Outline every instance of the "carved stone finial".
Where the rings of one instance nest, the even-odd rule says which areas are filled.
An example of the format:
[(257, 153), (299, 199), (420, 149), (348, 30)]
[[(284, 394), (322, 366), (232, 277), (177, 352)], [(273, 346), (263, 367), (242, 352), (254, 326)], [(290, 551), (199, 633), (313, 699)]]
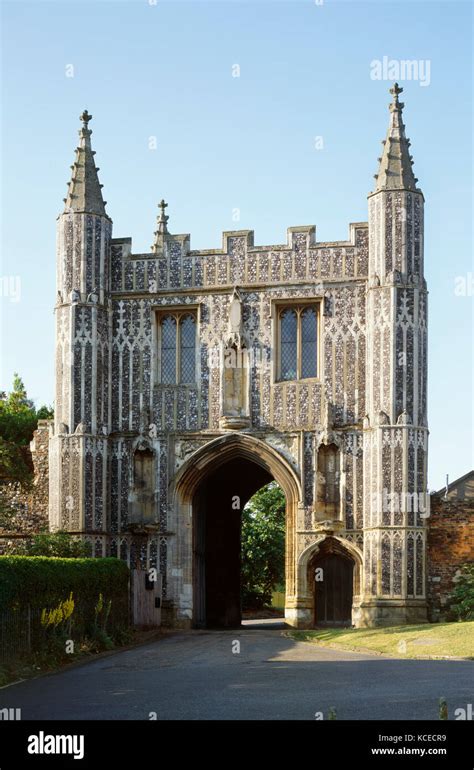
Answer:
[(105, 210), (105, 203), (102, 196), (102, 186), (99, 181), (98, 174), (98, 169), (95, 165), (94, 157), (95, 153), (91, 146), (91, 137), (92, 131), (89, 127), (89, 123), (93, 116), (85, 109), (80, 116), (81, 126), (78, 132), (79, 136), (79, 144), (76, 149), (76, 158), (72, 168), (71, 180), (68, 184), (68, 192), (65, 202), (65, 211), (85, 212), (102, 216), (107, 216)]
[(158, 226), (158, 233), (166, 233), (168, 232), (167, 228), (167, 224), (170, 217), (166, 215), (165, 210), (169, 205), (162, 199), (158, 205), (160, 209), (160, 214), (157, 222)]
[(394, 84), (390, 89), (390, 94), (394, 97), (391, 106), (390, 104), (391, 109), (403, 109), (405, 103), (399, 102), (398, 95), (403, 92), (403, 88), (399, 87), (398, 83), (394, 83)]
[(92, 115), (87, 112), (89, 111), (85, 110), (84, 110), (80, 117), (80, 119), (83, 123), (83, 127), (87, 129), (88, 129), (88, 124), (91, 119), (92, 119)]

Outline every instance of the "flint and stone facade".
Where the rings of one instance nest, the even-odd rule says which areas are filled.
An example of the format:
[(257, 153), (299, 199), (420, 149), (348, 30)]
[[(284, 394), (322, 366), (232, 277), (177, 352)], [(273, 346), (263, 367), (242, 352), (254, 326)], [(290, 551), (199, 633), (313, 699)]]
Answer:
[[(368, 222), (350, 224), (348, 241), (318, 242), (314, 226), (289, 227), (286, 245), (255, 246), (253, 231), (224, 232), (222, 249), (192, 251), (189, 234), (171, 235), (163, 201), (151, 252), (134, 255), (130, 238), (112, 238), (112, 223), (105, 210), (90, 142), (89, 115), (85, 113), (64, 212), (58, 217), (56, 331), (56, 391), (54, 428), (50, 440), (50, 526), (76, 532), (91, 541), (95, 556), (112, 555), (144, 567), (156, 567), (163, 577), (163, 616), (169, 624), (187, 626), (196, 622), (196, 537), (194, 519), (196, 495), (205, 479), (232, 460), (255, 464), (281, 485), (286, 497), (286, 619), (293, 626), (308, 627), (314, 623), (314, 569), (320, 553), (329, 552), (350, 560), (353, 570), (351, 623), (363, 626), (426, 621), (427, 321), (427, 293), (423, 273), (423, 195), (416, 185), (402, 119), (398, 86), (391, 89), (390, 122), (373, 191), (368, 198)], [(315, 377), (282, 381), (278, 376), (279, 308), (293, 303), (314, 305), (318, 315), (318, 369)], [(192, 315), (196, 328), (195, 381), (185, 384), (163, 384), (159, 321), (167, 312)], [(226, 374), (225, 352), (231, 349), (246, 356), (239, 373)], [(337, 492), (327, 504), (328, 467)], [(323, 460), (332, 451), (332, 466)]]

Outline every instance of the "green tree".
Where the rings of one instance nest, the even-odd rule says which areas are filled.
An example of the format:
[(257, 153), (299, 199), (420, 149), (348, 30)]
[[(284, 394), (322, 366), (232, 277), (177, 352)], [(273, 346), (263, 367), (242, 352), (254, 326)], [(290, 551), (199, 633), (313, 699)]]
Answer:
[(285, 522), (285, 499), (283, 491), (275, 482), (271, 482), (256, 493), (245, 506), (242, 515), (242, 605), (244, 609), (262, 608), (265, 604), (270, 604), (273, 590), (284, 578)]
[(13, 379), (12, 391), (8, 393), (0, 392), (0, 480), (7, 481), (19, 481), (26, 484), (31, 477), (32, 470), (28, 456), (28, 445), (38, 424), (38, 420), (52, 418), (53, 412), (50, 407), (41, 406), (37, 411), (33, 403), (29, 398), (22, 380), (16, 372)]

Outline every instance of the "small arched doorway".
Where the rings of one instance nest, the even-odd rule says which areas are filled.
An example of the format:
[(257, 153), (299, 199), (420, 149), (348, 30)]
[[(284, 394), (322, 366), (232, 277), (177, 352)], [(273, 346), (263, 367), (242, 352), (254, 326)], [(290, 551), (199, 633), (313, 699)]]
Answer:
[(309, 562), (308, 571), (308, 583), (312, 586), (314, 601), (314, 626), (352, 626), (352, 615), (354, 595), (354, 584), (357, 578), (358, 571), (351, 555), (336, 538), (328, 537), (319, 547), (318, 551)]

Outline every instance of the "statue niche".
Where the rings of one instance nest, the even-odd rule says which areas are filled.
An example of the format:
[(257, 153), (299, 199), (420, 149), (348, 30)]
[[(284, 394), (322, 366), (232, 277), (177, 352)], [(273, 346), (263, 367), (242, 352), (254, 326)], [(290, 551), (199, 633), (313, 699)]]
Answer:
[(317, 520), (338, 520), (340, 509), (340, 452), (338, 448), (333, 442), (329, 444), (321, 444), (318, 450), (317, 461), (316, 498), (316, 514)]
[(222, 404), (220, 424), (222, 428), (233, 429), (242, 429), (250, 426), (249, 409), (249, 372), (248, 351), (243, 331), (242, 306), (242, 300), (236, 286), (233, 293), (229, 308), (228, 327), (228, 332), (223, 344), (222, 351), (221, 381), (222, 385)]
[(154, 482), (154, 453), (149, 447), (143, 444), (139, 444), (136, 449), (133, 455), (133, 485), (129, 497), (129, 525), (134, 528), (138, 528), (156, 525), (155, 487)]

